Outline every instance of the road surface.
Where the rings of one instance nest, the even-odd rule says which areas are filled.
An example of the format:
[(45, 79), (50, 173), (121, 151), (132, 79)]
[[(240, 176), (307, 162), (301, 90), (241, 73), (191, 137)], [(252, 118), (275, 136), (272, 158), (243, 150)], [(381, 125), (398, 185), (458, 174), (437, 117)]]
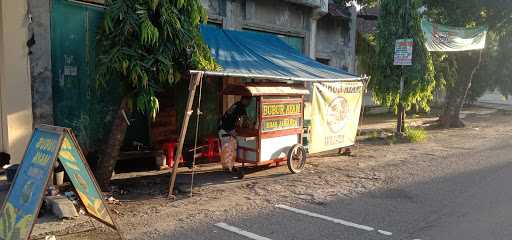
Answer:
[[(509, 111), (490, 114), (466, 114), (467, 127), (463, 129), (429, 131), (429, 139), (421, 143), (409, 144), (389, 144), (378, 140), (360, 143), (355, 149), (356, 157), (327, 156), (309, 159), (307, 169), (299, 175), (288, 174), (286, 167), (265, 169), (248, 175), (244, 180), (233, 180), (222, 172), (208, 171), (196, 177), (194, 198), (183, 196), (175, 201), (165, 198), (169, 175), (145, 176), (130, 176), (117, 182), (119, 186), (128, 186), (129, 194), (116, 196), (123, 202), (119, 205), (110, 205), (116, 212), (115, 216), (126, 239), (245, 240), (331, 239), (336, 240), (394, 240), (495, 240), (512, 239), (512, 142), (512, 115)], [(108, 240), (119, 239), (115, 233), (100, 228), (95, 231), (62, 236), (58, 239), (95, 239)], [(49, 234), (40, 230), (56, 229), (58, 225), (67, 228), (85, 229), (75, 221), (40, 223), (35, 228), (43, 237)]]
[[(177, 231), (168, 236), (174, 239), (253, 239), (259, 240), (278, 239), (347, 239), (354, 240), (365, 239), (437, 240), (474, 239), (499, 240), (512, 238), (512, 135), (504, 135), (500, 137), (488, 140), (486, 144), (445, 155), (439, 158), (432, 158), (432, 164), (419, 167), (399, 170), (406, 184), (365, 194), (355, 198), (335, 200), (319, 204), (283, 205), (275, 204), (272, 210), (249, 217), (241, 217), (194, 227), (193, 230)], [(440, 171), (448, 172), (441, 177), (419, 178), (424, 180), (415, 182), (418, 176), (433, 174)]]

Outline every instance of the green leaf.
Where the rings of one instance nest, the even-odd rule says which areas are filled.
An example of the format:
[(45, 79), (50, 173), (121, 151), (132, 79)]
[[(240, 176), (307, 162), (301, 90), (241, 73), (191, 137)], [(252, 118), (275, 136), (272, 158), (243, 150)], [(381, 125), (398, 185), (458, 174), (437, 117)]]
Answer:
[(174, 83), (182, 78), (180, 74), (191, 69), (208, 70), (215, 70), (219, 68), (212, 57), (208, 48), (201, 38), (199, 31), (199, 23), (206, 18), (205, 9), (201, 7), (201, 0), (109, 0), (105, 10), (105, 18), (100, 26), (97, 44), (98, 51), (97, 58), (97, 73), (96, 78), (97, 86), (102, 87), (120, 86), (132, 103), (133, 108), (155, 117), (159, 108), (158, 98), (155, 96), (155, 92), (172, 87)]
[(158, 0), (148, 0), (152, 10), (154, 11), (156, 10), (158, 6), (160, 1)]
[[(378, 102), (396, 109), (400, 99), (400, 80), (403, 75), (405, 84), (404, 93), (401, 98), (406, 108), (410, 109), (414, 106), (419, 106), (425, 110), (429, 109), (429, 105), (433, 97), (433, 90), (435, 89), (436, 81), (434, 77), (434, 69), (431, 55), (424, 46), (424, 37), (420, 25), (421, 17), (416, 10), (419, 8), (420, 1), (411, 0), (408, 8), (404, 1), (388, 0), (382, 0), (380, 7), (381, 10), (378, 25), (378, 30), (376, 35), (375, 54), (368, 67), (371, 71), (372, 80), (370, 86), (374, 92), (374, 96)], [(394, 66), (393, 60), (394, 54), (394, 47), (396, 40), (403, 38), (414, 38), (413, 66), (407, 67)]]
[(6, 206), (5, 206), (1, 216), (0, 217), (0, 236), (4, 239), (13, 239), (12, 236), (15, 229), (16, 219), (16, 212), (17, 212), (13, 205), (9, 202), (6, 202)]

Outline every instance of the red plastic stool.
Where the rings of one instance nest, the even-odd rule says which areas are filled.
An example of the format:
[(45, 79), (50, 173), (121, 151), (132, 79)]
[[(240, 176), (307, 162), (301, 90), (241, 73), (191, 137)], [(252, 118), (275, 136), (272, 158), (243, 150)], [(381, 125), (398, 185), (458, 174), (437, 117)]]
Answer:
[[(170, 168), (172, 168), (174, 164), (174, 157), (175, 153), (174, 153), (177, 142), (176, 140), (172, 140), (164, 144), (164, 150), (166, 151), (167, 155), (167, 166)], [(179, 163), (183, 163), (183, 158), (181, 155)]]
[(207, 149), (209, 149), (205, 152), (202, 152), (201, 156), (208, 159), (209, 162), (212, 162), (213, 159), (220, 156), (219, 147), (220, 149), (220, 143), (218, 138), (216, 137), (208, 137), (207, 140)]

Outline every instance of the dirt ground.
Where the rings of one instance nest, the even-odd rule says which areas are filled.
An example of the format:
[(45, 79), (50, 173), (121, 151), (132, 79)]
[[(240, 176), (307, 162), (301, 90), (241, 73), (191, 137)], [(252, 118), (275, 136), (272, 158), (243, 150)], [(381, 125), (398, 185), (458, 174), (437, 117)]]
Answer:
[[(292, 204), (309, 203), (321, 205), (335, 198), (352, 198), (367, 192), (389, 188), (410, 181), (408, 167), (422, 165), (431, 165), (446, 155), (464, 151), (478, 145), (486, 144), (486, 139), (509, 135), (512, 131), (510, 123), (512, 116), (508, 112), (483, 109), (471, 109), (465, 112), (466, 128), (449, 130), (428, 130), (428, 140), (420, 143), (410, 144), (393, 144), (377, 139), (360, 141), (353, 149), (354, 156), (348, 157), (333, 153), (309, 158), (305, 171), (296, 175), (289, 174), (286, 166), (252, 169), (242, 181), (221, 171), (218, 166), (201, 166), (195, 172), (193, 197), (181, 193), (175, 201), (167, 199), (167, 190), (170, 176), (168, 172), (160, 171), (116, 175), (114, 184), (118, 190), (114, 196), (121, 203), (109, 205), (119, 225), (124, 237), (128, 239), (160, 239), (162, 235), (180, 231), (193, 231), (194, 226), (269, 211), (274, 204)], [(42, 238), (49, 234), (57, 235), (59, 239), (119, 239), (114, 232), (84, 217), (77, 220), (60, 221), (53, 219), (41, 219), (33, 231), (33, 239)], [(367, 118), (362, 129), (368, 133), (375, 131), (390, 131), (393, 127), (393, 120), (385, 114)], [(182, 189), (190, 188), (191, 172), (185, 169), (179, 176), (178, 181)], [(430, 116), (419, 116), (411, 120), (411, 125), (421, 125), (430, 123), (434, 118)], [(440, 170), (424, 175), (428, 177), (442, 175), (444, 171)], [(414, 181), (422, 180), (415, 177)]]

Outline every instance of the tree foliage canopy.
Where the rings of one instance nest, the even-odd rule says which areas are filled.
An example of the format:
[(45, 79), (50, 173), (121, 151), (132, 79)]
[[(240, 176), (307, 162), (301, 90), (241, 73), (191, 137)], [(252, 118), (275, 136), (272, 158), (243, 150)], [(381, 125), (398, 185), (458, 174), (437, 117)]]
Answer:
[(428, 16), (439, 23), (456, 26), (469, 27), (481, 25), (489, 25), (490, 31), (499, 32), (505, 30), (505, 28), (510, 28), (510, 24), (512, 23), (511, 15), (512, 5), (509, 0), (467, 0), (463, 1), (453, 0), (424, 0), (425, 6), (429, 9)]
[(207, 20), (206, 12), (201, 5), (200, 0), (105, 0), (106, 10), (103, 24), (99, 31), (98, 47), (99, 51), (97, 80), (100, 85), (111, 85), (115, 80), (120, 82), (125, 94), (129, 99), (130, 106), (134, 106), (140, 111), (155, 117), (158, 111), (159, 105), (156, 93), (163, 88), (172, 86), (175, 82), (180, 80), (184, 71), (189, 69), (214, 70), (218, 68), (207, 47), (202, 41), (199, 31), (199, 25)]
[[(420, 24), (421, 17), (417, 11), (412, 9), (418, 9), (421, 5), (421, 1), (417, 0), (382, 0), (380, 7), (380, 15), (378, 27), (375, 64), (371, 84), (376, 100), (388, 106), (397, 107), (400, 99), (400, 79), (402, 75), (402, 67), (393, 65), (395, 45), (396, 39), (409, 38), (414, 38), (413, 65), (404, 67), (403, 76), (405, 81), (404, 94), (402, 97), (402, 102), (407, 110), (414, 106), (429, 110), (429, 103), (433, 98), (432, 93), (435, 87), (434, 69), (431, 56), (425, 47), (423, 35)], [(406, 1), (410, 1), (409, 6)]]
[[(454, 26), (469, 27), (480, 26), (484, 25), (489, 27), (489, 32), (485, 49), (483, 53), (482, 64), (473, 81), (470, 90), (467, 101), (474, 101), (488, 90), (493, 90), (498, 89), (506, 96), (512, 94), (512, 76), (510, 70), (512, 66), (509, 60), (512, 58), (512, 46), (510, 43), (512, 39), (512, 2), (505, 0), (468, 0), (464, 1), (448, 0), (425, 0), (424, 2), (429, 10), (426, 15), (435, 22)], [(476, 58), (475, 54), (468, 52), (466, 58), (461, 58), (458, 62), (453, 54), (439, 53), (442, 57), (439, 61), (435, 61), (437, 72), (442, 75), (451, 75), (445, 79), (449, 86), (453, 85), (459, 75), (457, 70), (459, 66), (465, 64), (464, 61), (470, 58)]]

